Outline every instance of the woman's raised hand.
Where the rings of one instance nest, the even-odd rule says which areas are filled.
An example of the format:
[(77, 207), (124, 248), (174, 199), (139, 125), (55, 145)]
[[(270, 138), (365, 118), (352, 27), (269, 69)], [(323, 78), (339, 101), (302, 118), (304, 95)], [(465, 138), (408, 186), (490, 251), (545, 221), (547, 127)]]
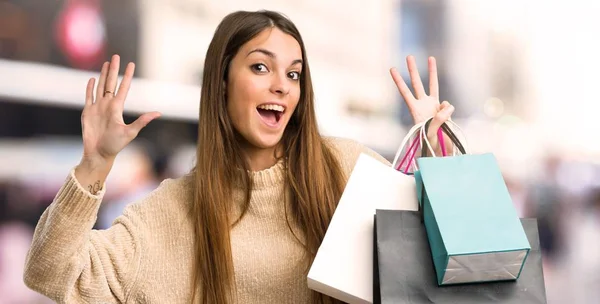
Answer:
[[(110, 63), (106, 62), (103, 64), (95, 95), (94, 94), (95, 78), (90, 79), (87, 84), (85, 104), (81, 118), (83, 142), (83, 156), (81, 162), (76, 171), (77, 178), (84, 187), (86, 182), (100, 185), (92, 185), (91, 189), (96, 188), (103, 183), (118, 153), (137, 136), (141, 129), (151, 121), (159, 117), (160, 113), (152, 112), (141, 115), (137, 120), (130, 124), (125, 124), (123, 118), (123, 110), (125, 101), (129, 91), (135, 68), (133, 63), (128, 64), (121, 82), (117, 89), (120, 61), (120, 57), (114, 54)], [(93, 181), (86, 178), (93, 172), (99, 173), (94, 175)]]
[(415, 93), (414, 96), (406, 83), (402, 78), (399, 72), (393, 67), (390, 71), (391, 75), (400, 93), (407, 105), (415, 124), (422, 122), (428, 118), (433, 117), (429, 127), (427, 137), (436, 151), (438, 146), (437, 139), (437, 131), (443, 123), (450, 119), (455, 107), (446, 101), (440, 103), (439, 96), (439, 88), (436, 62), (434, 57), (429, 57), (428, 61), (429, 81), (429, 95), (425, 90), (419, 74), (414, 56), (408, 56), (406, 59), (411, 82)]

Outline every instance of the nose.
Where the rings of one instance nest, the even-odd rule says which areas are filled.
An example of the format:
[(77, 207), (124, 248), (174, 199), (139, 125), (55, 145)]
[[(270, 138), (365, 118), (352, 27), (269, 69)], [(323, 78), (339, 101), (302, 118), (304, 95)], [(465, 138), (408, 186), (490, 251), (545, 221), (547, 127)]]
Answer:
[(273, 94), (280, 95), (286, 95), (288, 94), (290, 89), (289, 82), (285, 74), (286, 73), (274, 73), (272, 79), (271, 85), (271, 89), (270, 89)]

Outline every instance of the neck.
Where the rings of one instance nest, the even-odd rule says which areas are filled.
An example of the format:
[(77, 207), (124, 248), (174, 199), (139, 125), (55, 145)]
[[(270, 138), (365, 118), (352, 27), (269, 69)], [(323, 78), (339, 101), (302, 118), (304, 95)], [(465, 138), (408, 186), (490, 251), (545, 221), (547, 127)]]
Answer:
[(255, 172), (267, 169), (271, 167), (277, 163), (278, 159), (280, 153), (277, 153), (276, 147), (268, 148), (264, 149), (255, 147), (245, 147), (244, 151), (250, 170)]

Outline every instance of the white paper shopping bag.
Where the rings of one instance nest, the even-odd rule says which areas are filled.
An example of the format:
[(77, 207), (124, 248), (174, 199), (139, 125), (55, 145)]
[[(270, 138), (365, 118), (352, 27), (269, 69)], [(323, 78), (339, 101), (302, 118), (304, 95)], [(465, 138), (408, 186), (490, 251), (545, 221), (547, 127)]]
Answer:
[(376, 209), (407, 210), (418, 210), (416, 190), (414, 177), (405, 174), (394, 169), (365, 154), (361, 154), (352, 172), (324, 238), (308, 274), (308, 288), (351, 304), (356, 303), (372, 303), (373, 293), (373, 243), (374, 215)]

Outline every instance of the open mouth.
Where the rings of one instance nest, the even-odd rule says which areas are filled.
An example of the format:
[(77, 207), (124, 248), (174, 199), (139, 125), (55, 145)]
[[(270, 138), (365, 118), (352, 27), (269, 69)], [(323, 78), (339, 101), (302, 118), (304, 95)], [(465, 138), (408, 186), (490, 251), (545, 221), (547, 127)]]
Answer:
[(283, 115), (285, 109), (283, 106), (271, 104), (266, 104), (262, 105), (258, 105), (257, 110), (264, 122), (270, 125), (275, 125), (279, 122)]

